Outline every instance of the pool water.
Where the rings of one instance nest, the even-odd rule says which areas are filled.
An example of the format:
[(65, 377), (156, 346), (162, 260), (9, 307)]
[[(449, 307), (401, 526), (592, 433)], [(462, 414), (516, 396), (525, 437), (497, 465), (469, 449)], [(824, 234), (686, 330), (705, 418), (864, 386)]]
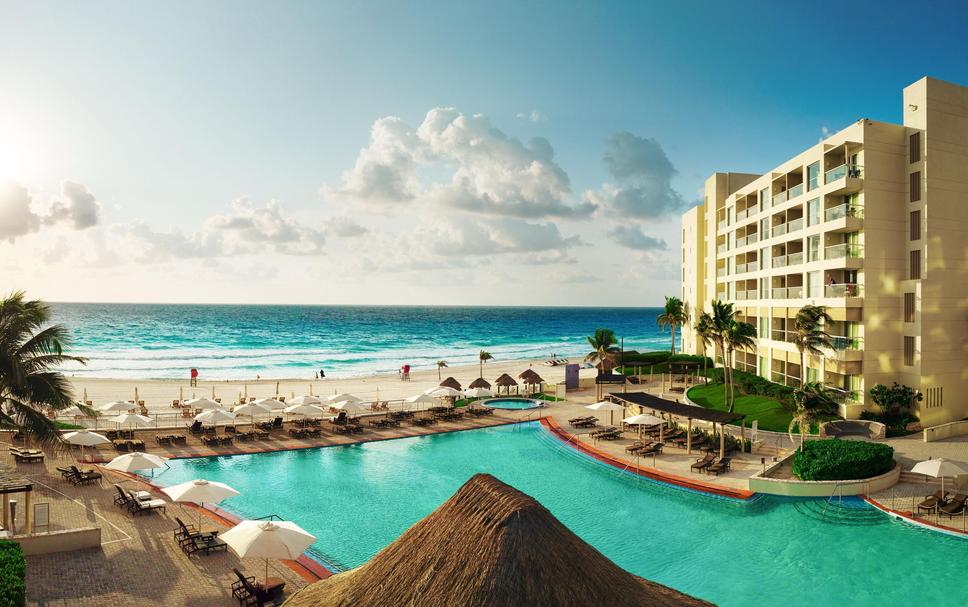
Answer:
[(155, 474), (155, 482), (165, 485), (201, 478), (225, 482), (242, 493), (220, 505), (241, 516), (258, 517), (274, 514), (296, 522), (319, 538), (312, 549), (347, 568), (360, 565), (452, 495), (475, 472), (487, 472), (533, 496), (573, 531), (628, 571), (724, 606), (735, 605), (941, 605), (964, 599), (968, 588), (968, 541), (913, 527), (884, 516), (857, 499), (852, 501), (867, 526), (826, 523), (816, 518), (817, 502), (760, 496), (748, 502), (702, 494), (632, 475), (596, 461), (564, 445), (535, 422), (500, 427), (345, 446), (261, 454), (173, 460), (170, 469)]
[(498, 398), (487, 400), (481, 403), (484, 406), (500, 409), (513, 410), (524, 410), (538, 408), (541, 406), (541, 402), (532, 399), (514, 398), (508, 398), (504, 399)]

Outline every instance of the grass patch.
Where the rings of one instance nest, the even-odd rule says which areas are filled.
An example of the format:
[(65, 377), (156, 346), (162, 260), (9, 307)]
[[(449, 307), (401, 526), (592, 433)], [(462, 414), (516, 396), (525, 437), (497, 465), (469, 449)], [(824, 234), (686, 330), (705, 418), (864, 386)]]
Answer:
[[(792, 414), (778, 401), (768, 397), (757, 395), (746, 395), (736, 393), (734, 412), (746, 415), (746, 424), (748, 428), (753, 420), (758, 420), (758, 427), (763, 430), (779, 432), (786, 432), (792, 419)], [(724, 387), (720, 382), (694, 386), (688, 392), (688, 396), (695, 404), (712, 409), (726, 411)]]
[(58, 429), (65, 430), (75, 430), (84, 429), (85, 427), (81, 425), (64, 422), (58, 420), (54, 420), (54, 424)]

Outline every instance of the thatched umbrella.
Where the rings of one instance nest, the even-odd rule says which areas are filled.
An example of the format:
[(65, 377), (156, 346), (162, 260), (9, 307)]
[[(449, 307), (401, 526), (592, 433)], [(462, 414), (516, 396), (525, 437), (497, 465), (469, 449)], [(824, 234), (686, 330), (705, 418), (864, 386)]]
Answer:
[(462, 388), (461, 384), (453, 377), (448, 377), (439, 384), (440, 387), (448, 387), (452, 388), (456, 390), (461, 390)]
[(455, 495), (363, 565), (308, 586), (288, 599), (286, 607), (327, 607), (341, 605), (368, 607), (395, 605), (459, 605), (476, 607), (514, 605), (556, 605), (563, 606), (612, 605), (664, 607), (675, 606), (694, 607), (710, 604), (626, 572), (572, 532), (534, 499), (489, 475), (479, 474), (471, 478)]
[(483, 378), (478, 378), (473, 381), (469, 386), (470, 389), (477, 388), (481, 388), (490, 389), (492, 385)]
[(518, 376), (526, 386), (538, 386), (539, 391), (541, 385), (545, 381), (536, 372), (529, 368), (522, 372)]
[(506, 388), (508, 394), (510, 394), (510, 388), (513, 386), (517, 388), (518, 384), (516, 380), (506, 373), (504, 373), (495, 380), (495, 384), (500, 388)]

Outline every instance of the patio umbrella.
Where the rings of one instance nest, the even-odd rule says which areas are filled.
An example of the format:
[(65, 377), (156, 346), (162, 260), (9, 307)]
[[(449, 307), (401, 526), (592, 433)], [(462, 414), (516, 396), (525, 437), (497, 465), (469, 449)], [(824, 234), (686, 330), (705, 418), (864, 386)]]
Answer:
[(195, 416), (194, 420), (204, 424), (216, 425), (219, 423), (227, 423), (235, 420), (236, 414), (232, 412), (221, 409), (211, 409), (203, 412)]
[(106, 421), (118, 424), (119, 426), (123, 425), (127, 425), (131, 427), (145, 427), (150, 425), (155, 422), (152, 418), (138, 414), (126, 413), (122, 413), (117, 416), (109, 418)]
[(97, 410), (104, 412), (125, 412), (134, 410), (135, 406), (134, 404), (122, 401), (113, 401), (97, 407)]
[(326, 400), (327, 402), (334, 403), (346, 401), (349, 402), (362, 402), (360, 398), (348, 393), (340, 393), (327, 397)]
[[(426, 394), (420, 394), (405, 399), (405, 403), (409, 405), (432, 405), (439, 404), (438, 399)], [(425, 409), (428, 407), (423, 407), (421, 408)]]
[(479, 387), (477, 388), (472, 388), (464, 391), (464, 395), (469, 398), (483, 398), (492, 396), (494, 394), (487, 388)]
[(502, 387), (507, 389), (507, 393), (510, 394), (510, 387), (517, 387), (518, 384), (516, 380), (506, 373), (504, 373), (495, 380), (495, 384), (500, 388)]
[(366, 408), (363, 404), (351, 401), (343, 401), (329, 406), (344, 411), (348, 414), (358, 414), (366, 411)]
[(639, 438), (641, 439), (643, 426), (652, 426), (664, 423), (664, 420), (656, 416), (648, 414), (640, 414), (625, 418), (622, 420), (625, 424), (632, 425), (638, 425), (639, 429)]
[(613, 423), (613, 415), (614, 411), (624, 411), (625, 407), (609, 401), (601, 401), (585, 407), (588, 409), (598, 411), (609, 411), (610, 415), (610, 424)]
[(322, 401), (318, 398), (314, 396), (299, 396), (301, 397), (296, 397), (290, 400), (288, 404), (292, 406), (305, 405), (319, 405)]
[[(233, 496), (239, 495), (238, 491), (225, 484), (201, 479), (194, 480), (161, 489), (166, 494), (175, 502), (188, 502), (195, 503), (201, 506), (205, 503), (216, 503)], [(201, 510), (198, 510), (198, 525), (201, 529)]]
[(208, 410), (221, 409), (221, 404), (213, 400), (211, 400), (206, 398), (190, 399), (185, 404), (192, 409)]
[(58, 412), (61, 415), (68, 417), (77, 417), (87, 415), (76, 405), (72, 405), (65, 409)]
[(944, 458), (939, 458), (919, 462), (912, 468), (911, 472), (939, 478), (941, 478), (941, 486), (942, 494), (944, 491), (944, 476), (956, 476), (964, 474), (968, 474), (968, 465), (958, 462), (948, 460)]
[(271, 412), (271, 410), (268, 406), (255, 402), (234, 407), (232, 412), (237, 416), (241, 415), (250, 417), (250, 423), (254, 423), (254, 417), (258, 415), (265, 415)]
[(100, 434), (86, 430), (81, 430), (72, 432), (65, 433), (62, 437), (67, 443), (81, 446), (81, 459), (83, 462), (84, 447), (107, 443), (111, 440)]
[(452, 397), (456, 397), (462, 394), (460, 390), (445, 386), (441, 386), (437, 387), (431, 388), (424, 392), (424, 394), (437, 398)]
[(295, 404), (284, 409), (285, 413), (290, 414), (308, 416), (323, 416), (325, 412), (320, 407), (310, 404)]
[(280, 401), (273, 398), (264, 398), (256, 400), (254, 404), (265, 406), (269, 408), (272, 411), (286, 409), (286, 404)]
[(159, 468), (167, 465), (167, 458), (149, 453), (141, 452), (133, 452), (116, 457), (106, 464), (104, 468), (125, 472), (132, 472), (140, 470)]
[(276, 559), (295, 560), (317, 539), (291, 521), (282, 521), (244, 520), (228, 531), (219, 535), (220, 539), (225, 542), (234, 553), (241, 558), (250, 557), (265, 558), (266, 581), (268, 578), (268, 559), (272, 558)]

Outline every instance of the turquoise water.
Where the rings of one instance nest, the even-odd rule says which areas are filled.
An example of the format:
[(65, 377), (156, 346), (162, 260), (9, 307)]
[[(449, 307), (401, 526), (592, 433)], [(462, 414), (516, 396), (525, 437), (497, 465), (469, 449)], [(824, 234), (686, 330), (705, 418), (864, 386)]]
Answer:
[(156, 481), (167, 485), (197, 478), (223, 481), (242, 492), (221, 506), (245, 517), (275, 514), (295, 521), (319, 538), (313, 548), (349, 568), (361, 564), (452, 495), (475, 472), (488, 472), (538, 499), (567, 526), (621, 566), (634, 573), (722, 605), (946, 605), (965, 598), (968, 542), (898, 523), (859, 502), (852, 502), (873, 526), (836, 525), (813, 518), (805, 502), (764, 496), (748, 503), (696, 493), (623, 473), (564, 446), (536, 423), (356, 445), (264, 454), (171, 461), (172, 468), (154, 476)]
[(507, 399), (491, 399), (484, 403), (484, 406), (500, 409), (515, 410), (522, 410), (538, 408), (541, 403), (528, 399), (521, 399), (509, 398)]
[(498, 360), (550, 357), (552, 353), (571, 358), (584, 356), (588, 350), (586, 337), (600, 327), (612, 328), (630, 350), (668, 349), (670, 336), (656, 325), (657, 308), (300, 306), (113, 304), (53, 303), (54, 321), (66, 324), (74, 335), (74, 353), (89, 358), (87, 367), (72, 366), (67, 369), (77, 375), (123, 378), (186, 378), (190, 368), (198, 368), (202, 379), (309, 378), (322, 367), (328, 377), (344, 377), (396, 371), (405, 363), (416, 369), (436, 369), (435, 361), (444, 359), (451, 365), (476, 364), (479, 350), (486, 349)]

